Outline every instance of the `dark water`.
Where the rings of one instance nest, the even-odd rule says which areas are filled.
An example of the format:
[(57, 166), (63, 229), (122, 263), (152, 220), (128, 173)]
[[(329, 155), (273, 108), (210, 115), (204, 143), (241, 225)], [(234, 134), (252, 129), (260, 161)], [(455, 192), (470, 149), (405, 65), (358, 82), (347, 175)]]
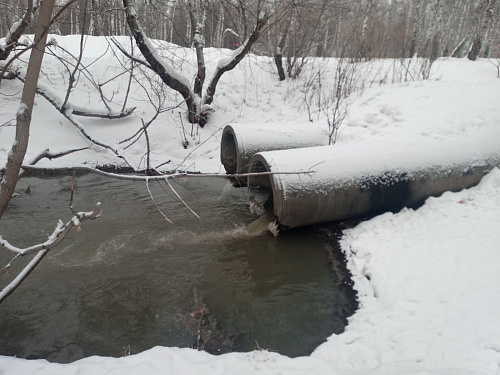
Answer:
[[(282, 233), (277, 239), (269, 235), (249, 236), (243, 228), (255, 218), (248, 213), (244, 189), (234, 189), (222, 178), (185, 178), (173, 183), (176, 190), (203, 220), (196, 219), (174, 195), (165, 183), (150, 183), (151, 190), (160, 208), (175, 224), (169, 224), (159, 214), (148, 193), (144, 182), (129, 182), (89, 175), (78, 178), (74, 205), (77, 211), (91, 211), (97, 201), (102, 202), (103, 214), (98, 220), (82, 222), (82, 231), (73, 231), (57, 248), (53, 249), (21, 287), (0, 306), (0, 354), (28, 358), (43, 358), (58, 362), (68, 362), (91, 355), (120, 356), (123, 348), (129, 345), (133, 354), (157, 345), (189, 347), (197, 340), (186, 329), (185, 318), (193, 308), (193, 291), (197, 289), (221, 328), (236, 334), (235, 351), (248, 351), (257, 346), (291, 356), (306, 355), (333, 333), (340, 333), (344, 330), (343, 299), (339, 287), (342, 282), (328, 253), (324, 238), (312, 229), (303, 229)], [(72, 217), (69, 208), (71, 177), (57, 177), (49, 179), (33, 178), (23, 179), (18, 185), (19, 196), (12, 200), (11, 207), (0, 222), (0, 234), (16, 245), (25, 247), (43, 241), (54, 229), (57, 219), (68, 220)], [(30, 259), (22, 259), (0, 275), (0, 286), (5, 286)], [(13, 257), (3, 250), (0, 254), (1, 268)]]

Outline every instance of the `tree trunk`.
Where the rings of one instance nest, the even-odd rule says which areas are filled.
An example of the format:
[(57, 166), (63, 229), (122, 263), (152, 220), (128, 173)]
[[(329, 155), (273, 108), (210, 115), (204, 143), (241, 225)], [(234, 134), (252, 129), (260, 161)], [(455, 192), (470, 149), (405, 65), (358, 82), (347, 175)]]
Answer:
[[(200, 95), (203, 84), (205, 72), (205, 66), (203, 52), (203, 40), (200, 32), (198, 43), (194, 41), (197, 52), (198, 62), (198, 73), (195, 79), (195, 86), (194, 90), (190, 90), (190, 80), (180, 74), (160, 57), (149, 39), (144, 33), (139, 23), (136, 8), (134, 4), (134, 0), (123, 0), (123, 4), (126, 10), (126, 18), (130, 29), (142, 54), (149, 64), (149, 67), (157, 74), (167, 86), (181, 94), (185, 101), (188, 109), (188, 118), (191, 123), (198, 123), (202, 128), (207, 122), (207, 118), (218, 81), (223, 74), (236, 66), (250, 50), (253, 44), (259, 37), (261, 32), (270, 17), (265, 13), (258, 20), (255, 28), (250, 36), (241, 47), (236, 50), (231, 58), (221, 60), (202, 100)], [(187, 6), (192, 5), (190, 7), (193, 11), (195, 4), (190, 0)], [(202, 26), (194, 26), (199, 32)]]
[(203, 103), (208, 105), (212, 103), (218, 82), (221, 77), (224, 73), (233, 69), (244, 57), (250, 50), (252, 46), (259, 37), (262, 30), (266, 24), (270, 16), (266, 15), (257, 21), (257, 24), (254, 29), (250, 36), (245, 42), (239, 49), (235, 51), (236, 53), (231, 60), (230, 60), (225, 64), (219, 64), (215, 73), (207, 88), (204, 98)]
[(37, 85), (42, 63), (54, 4), (54, 0), (44, 0), (41, 4), (39, 10), (39, 17), (35, 29), (35, 35), (34, 48), (32, 49), (28, 67), (20, 105), (16, 119), (16, 132), (15, 141), (9, 154), (4, 174), (0, 184), (0, 219), (6, 209), (14, 191), (19, 177), (19, 173), (27, 150), (29, 137), (32, 114)]
[(137, 18), (137, 12), (132, 0), (123, 0), (123, 4), (126, 10), (126, 16), (129, 27), (135, 39), (137, 45), (144, 57), (150, 65), (151, 69), (157, 74), (167, 86), (180, 93), (184, 99), (188, 108), (188, 115), (190, 123), (196, 123), (198, 115), (197, 106), (193, 93), (189, 87), (189, 82), (167, 66), (159, 57), (154, 48), (147, 37), (143, 32)]
[(414, 25), (412, 37), (410, 45), (409, 54), (408, 58), (411, 58), (417, 53), (418, 49), (418, 44), (420, 33), (420, 22), (421, 4), (421, 0), (416, 0), (415, 5), (415, 12)]
[(192, 37), (192, 45), (195, 47), (197, 60), (197, 75), (195, 79), (194, 88), (194, 93), (201, 97), (202, 93), (202, 90), (206, 76), (206, 68), (203, 51), (204, 47), (204, 38), (202, 33), (204, 25), (204, 19), (200, 20), (196, 4), (194, 0), (188, 0), (188, 7), (191, 24), (193, 30)]
[(467, 56), (469, 60), (474, 61), (476, 60), (481, 50), (482, 45), (482, 41), (480, 37), (478, 36), (477, 36), (474, 41), (472, 46)]
[(96, 0), (92, 0), (91, 3), (91, 18), (90, 16), (91, 22), (91, 32), (93, 36), (98, 36), (102, 35), (101, 22), (98, 5)]
[(16, 44), (21, 36), (26, 30), (30, 24), (32, 19), (33, 14), (39, 6), (33, 4), (33, 0), (28, 1), (28, 7), (24, 16), (20, 21), (19, 25), (12, 30), (11, 30), (5, 39), (5, 47), (3, 50), (0, 46), (0, 60), (6, 60), (8, 57), (11, 51), (15, 48)]
[(373, 7), (373, 0), (367, 0), (367, 2), (362, 26), (361, 39), (361, 45), (359, 53), (359, 57), (369, 60), (371, 53), (367, 38), (368, 29), (368, 25), (371, 15)]
[(286, 78), (285, 72), (284, 71), (282, 57), (283, 59), (283, 50), (285, 47), (286, 41), (290, 27), (291, 22), (291, 18), (287, 17), (288, 19), (284, 29), (283, 30), (280, 36), (280, 39), (277, 47), (275, 56), (274, 60), (277, 67), (278, 72), (280, 81), (284, 81)]
[(471, 49), (468, 54), (468, 60), (475, 61), (479, 55), (483, 44), (483, 40), (487, 34), (495, 14), (496, 2), (498, 0), (482, 0), (481, 6), (479, 10), (479, 14), (480, 20), (478, 25), (476, 34)]

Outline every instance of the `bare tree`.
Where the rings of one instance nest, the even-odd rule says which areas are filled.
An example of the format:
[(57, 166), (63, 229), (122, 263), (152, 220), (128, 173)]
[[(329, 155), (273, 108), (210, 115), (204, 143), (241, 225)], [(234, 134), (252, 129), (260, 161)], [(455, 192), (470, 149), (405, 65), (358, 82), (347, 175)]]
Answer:
[(25, 14), (19, 20), (15, 25), (17, 26), (8, 31), (8, 32), (3, 45), (0, 43), (0, 60), (6, 60), (13, 49), (16, 47), (19, 40), (22, 35), (30, 25), (32, 18), (38, 7), (38, 1), (34, 5), (33, 0), (29, 0), (27, 8)]
[(46, 44), (48, 31), (51, 23), (54, 0), (46, 0), (41, 3), (39, 11), (38, 19), (35, 30), (35, 37), (29, 63), (22, 95), (21, 103), (18, 110), (16, 118), (16, 132), (15, 141), (9, 154), (4, 174), (0, 183), (0, 219), (7, 208), (13, 193), (19, 177), (19, 173), (27, 150), (30, 130), (31, 120), (35, 96)]
[(181, 94), (187, 106), (189, 122), (197, 123), (202, 127), (206, 124), (218, 83), (224, 73), (233, 69), (248, 53), (259, 37), (269, 17), (266, 12), (261, 12), (257, 20), (257, 24), (248, 38), (239, 48), (234, 51), (230, 57), (219, 61), (216, 69), (203, 94), (202, 94), (205, 77), (205, 64), (203, 52), (204, 45), (203, 30), (203, 18), (198, 13), (198, 8), (195, 1), (188, 2), (190, 20), (193, 28), (193, 45), (196, 49), (197, 63), (197, 72), (194, 87), (190, 88), (190, 80), (175, 70), (164, 61), (158, 53), (154, 46), (143, 30), (139, 22), (137, 9), (133, 0), (123, 0), (123, 4), (126, 10), (127, 21), (130, 29), (142, 54), (147, 61), (146, 65), (158, 75), (167, 86)]
[(497, 0), (482, 0), (479, 7), (478, 12), (478, 23), (474, 37), (472, 46), (467, 56), (469, 60), (475, 61), (480, 53), (483, 47), (483, 43), (488, 33), (489, 29), (494, 22), (494, 20), (497, 8)]

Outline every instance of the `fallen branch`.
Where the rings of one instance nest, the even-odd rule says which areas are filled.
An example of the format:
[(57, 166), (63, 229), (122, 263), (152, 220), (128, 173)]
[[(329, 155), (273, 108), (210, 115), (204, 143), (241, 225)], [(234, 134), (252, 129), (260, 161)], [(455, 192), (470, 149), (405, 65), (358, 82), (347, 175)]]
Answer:
[(86, 138), (92, 143), (103, 148), (107, 149), (113, 153), (118, 157), (124, 160), (127, 165), (132, 168), (135, 169), (125, 156), (120, 154), (120, 152), (111, 146), (100, 141), (94, 138), (89, 134), (85, 128), (74, 116), (74, 111), (70, 108), (63, 110), (55, 98), (48, 94), (48, 88), (37, 87), (36, 91), (39, 95), (43, 97), (51, 104), (69, 121), (78, 128), (82, 135)]
[[(19, 248), (11, 244), (0, 236), (0, 250), (7, 250), (16, 253), (16, 257), (26, 255), (37, 252), (35, 256), (30, 262), (18, 275), (13, 281), (0, 291), (0, 304), (19, 286), (41, 261), (48, 251), (60, 243), (73, 228), (79, 229), (82, 221), (87, 220), (94, 220), (102, 214), (101, 204), (98, 202), (92, 212), (79, 212), (69, 221), (64, 225), (60, 219), (54, 231), (44, 243), (39, 244), (26, 248)], [(11, 261), (8, 266), (10, 266)]]
[(43, 151), (32, 160), (29, 163), (29, 165), (34, 165), (38, 163), (42, 159), (46, 158), (50, 160), (62, 157), (68, 155), (72, 153), (89, 149), (89, 147), (83, 147), (85, 148), (81, 148), (69, 150), (58, 153), (51, 153), (49, 149), (46, 149)]
[[(59, 112), (65, 116), (69, 112), (76, 116), (110, 119), (121, 119), (130, 116), (137, 107), (127, 108), (121, 111), (95, 111), (89, 110), (89, 108), (80, 106), (74, 103), (69, 102), (63, 107), (61, 102), (61, 98), (56, 95), (50, 88), (40, 83), (37, 86), (37, 93), (44, 98), (58, 110)], [(24, 77), (18, 76), (16, 78), (24, 83)]]
[(87, 110), (80, 110), (73, 108), (72, 113), (77, 116), (84, 117), (89, 117), (109, 119), (111, 120), (114, 119), (119, 119), (124, 118), (129, 116), (133, 113), (136, 108), (137, 107), (133, 107), (131, 108), (127, 108), (119, 112), (112, 112), (106, 113), (102, 112), (100, 113), (94, 112), (90, 112)]
[[(283, 175), (310, 175), (316, 173), (316, 170), (281, 172), (260, 172), (237, 174), (222, 174), (175, 172), (169, 174), (165, 173), (154, 176), (128, 175), (106, 172), (95, 168), (79, 166), (81, 167), (42, 168), (31, 165), (22, 165), (21, 168), (26, 170), (43, 173), (46, 172), (81, 172), (92, 173), (116, 179), (132, 181), (144, 181), (147, 179), (150, 181), (162, 181), (169, 177), (171, 178), (186, 177), (202, 177), (225, 178), (223, 179), (232, 178), (236, 178), (256, 176)], [(0, 174), (4, 170), (0, 169)]]

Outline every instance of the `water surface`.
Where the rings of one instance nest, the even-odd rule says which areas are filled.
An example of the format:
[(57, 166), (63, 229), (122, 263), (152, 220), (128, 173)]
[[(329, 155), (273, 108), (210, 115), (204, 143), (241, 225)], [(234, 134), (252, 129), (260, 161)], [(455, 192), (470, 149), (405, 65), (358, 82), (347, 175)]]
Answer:
[[(83, 222), (81, 231), (73, 231), (57, 248), (53, 249), (21, 287), (0, 306), (0, 354), (29, 358), (45, 358), (52, 361), (67, 362), (91, 355), (120, 356), (123, 348), (130, 346), (131, 352), (136, 353), (157, 345), (191, 347), (197, 340), (186, 327), (186, 318), (193, 309), (193, 291), (198, 291), (218, 323), (218, 327), (236, 335), (234, 351), (250, 351), (256, 346), (291, 356), (306, 355), (333, 333), (340, 333), (344, 330), (343, 301), (339, 286), (342, 282), (328, 253), (324, 238), (311, 228), (285, 232), (276, 238), (270, 235), (249, 236), (244, 227), (255, 219), (248, 213), (245, 190), (232, 188), (226, 180), (217, 178), (183, 178), (173, 183), (174, 188), (201, 218), (197, 219), (175, 196), (165, 183), (149, 183), (158, 206), (175, 223), (169, 224), (164, 220), (153, 203), (144, 183), (116, 180), (94, 175), (78, 177), (74, 205), (77, 211), (91, 211), (97, 202), (102, 202), (103, 214), (98, 220)], [(71, 178), (66, 177), (22, 179), (18, 185), (17, 196), (0, 222), (0, 234), (16, 245), (25, 247), (43, 241), (53, 230), (58, 219), (69, 220), (72, 215), (69, 209)], [(0, 282), (3, 287), (30, 259), (15, 262), (12, 268), (0, 275)], [(13, 257), (10, 253), (0, 252), (0, 264), (2, 268)]]

